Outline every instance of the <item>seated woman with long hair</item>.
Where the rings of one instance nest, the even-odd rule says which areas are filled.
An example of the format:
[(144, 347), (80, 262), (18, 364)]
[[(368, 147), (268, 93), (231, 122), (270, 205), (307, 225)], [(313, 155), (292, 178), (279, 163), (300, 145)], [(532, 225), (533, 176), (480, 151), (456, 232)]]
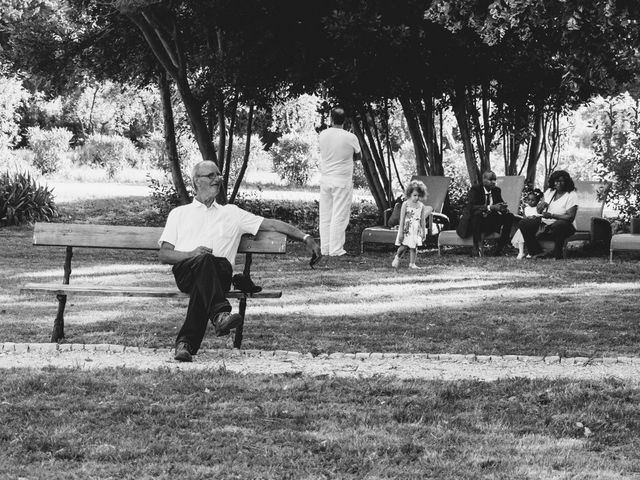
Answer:
[[(560, 170), (552, 173), (548, 180), (548, 187), (537, 206), (537, 210), (542, 216), (525, 218), (519, 223), (519, 229), (522, 234), (528, 253), (534, 258), (545, 258), (553, 256), (557, 259), (562, 259), (565, 240), (575, 233), (575, 219), (578, 207), (576, 190), (574, 182), (566, 171)], [(544, 253), (539, 241), (554, 240), (554, 248), (552, 252)]]

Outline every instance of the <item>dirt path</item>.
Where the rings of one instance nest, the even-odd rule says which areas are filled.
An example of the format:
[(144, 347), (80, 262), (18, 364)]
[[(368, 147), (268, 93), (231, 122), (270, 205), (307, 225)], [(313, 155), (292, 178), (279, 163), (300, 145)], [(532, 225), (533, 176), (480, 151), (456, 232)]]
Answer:
[(330, 355), (324, 354), (315, 357), (297, 352), (242, 350), (206, 350), (195, 356), (193, 363), (180, 363), (173, 360), (172, 349), (150, 349), (112, 345), (48, 344), (20, 344), (6, 343), (0, 345), (0, 368), (68, 368), (88, 370), (100, 368), (129, 368), (143, 370), (171, 369), (182, 370), (214, 370), (221, 369), (242, 374), (300, 374), (316, 377), (327, 376), (364, 378), (375, 376), (391, 376), (402, 379), (440, 379), (447, 380), (476, 379), (489, 381), (498, 379), (519, 377), (540, 378), (601, 379), (611, 377), (640, 384), (640, 358), (574, 358), (515, 356), (437, 355), (425, 354), (363, 353), (352, 354), (336, 353)]

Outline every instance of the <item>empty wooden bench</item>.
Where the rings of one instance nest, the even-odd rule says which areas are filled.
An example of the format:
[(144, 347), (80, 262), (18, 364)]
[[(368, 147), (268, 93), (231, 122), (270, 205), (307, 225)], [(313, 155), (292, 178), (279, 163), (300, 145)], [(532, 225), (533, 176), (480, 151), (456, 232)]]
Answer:
[[(159, 250), (158, 240), (163, 230), (161, 227), (142, 227), (78, 224), (66, 224), (36, 223), (34, 227), (33, 246), (66, 247), (66, 253), (62, 284), (40, 283), (27, 283), (21, 288), (20, 293), (47, 293), (56, 295), (58, 302), (58, 311), (54, 323), (51, 341), (56, 343), (64, 337), (64, 313), (67, 297), (71, 295), (94, 296), (107, 296), (188, 298), (188, 294), (180, 292), (177, 288), (134, 286), (121, 284), (109, 285), (99, 285), (83, 283), (70, 284), (71, 264), (74, 248), (94, 248), (140, 250)], [(249, 277), (253, 254), (286, 254), (286, 236), (282, 233), (261, 231), (255, 236), (243, 235), (237, 252), (245, 254), (244, 275)], [(281, 298), (282, 291), (263, 291), (256, 293), (247, 293), (233, 289), (227, 294), (227, 298), (239, 298), (239, 314), (244, 318), (248, 298)], [(240, 349), (243, 333), (243, 324), (235, 330), (234, 347)]]

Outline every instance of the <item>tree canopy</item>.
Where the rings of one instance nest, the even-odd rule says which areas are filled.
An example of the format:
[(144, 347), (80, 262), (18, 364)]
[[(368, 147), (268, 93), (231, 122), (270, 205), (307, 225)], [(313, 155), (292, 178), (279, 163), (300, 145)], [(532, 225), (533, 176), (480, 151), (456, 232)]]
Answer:
[(444, 174), (442, 112), (450, 109), (455, 115), (470, 180), (475, 183), (481, 170), (492, 168), (491, 154), (501, 144), (506, 174), (525, 172), (529, 181), (533, 181), (539, 157), (548, 153), (555, 115), (596, 95), (620, 93), (635, 78), (638, 66), (640, 4), (631, 0), (568, 0), (557, 2), (538, 0), (396, 0), (331, 0), (309, 4), (292, 0), (211, 0), (114, 0), (106, 3), (95, 0), (0, 0), (0, 56), (16, 70), (30, 71), (39, 82), (58, 89), (89, 73), (96, 78), (134, 79), (141, 84), (159, 83), (159, 71), (170, 81), (163, 88), (175, 88), (182, 101), (202, 157), (214, 160), (228, 172), (234, 131), (241, 123), (249, 140), (255, 111), (269, 112), (272, 105), (287, 97), (320, 92), (329, 103), (341, 103), (349, 110), (354, 130), (363, 145), (365, 174), (380, 209), (392, 202), (393, 148), (388, 122), (390, 104), (400, 105), (413, 141), (417, 174)]

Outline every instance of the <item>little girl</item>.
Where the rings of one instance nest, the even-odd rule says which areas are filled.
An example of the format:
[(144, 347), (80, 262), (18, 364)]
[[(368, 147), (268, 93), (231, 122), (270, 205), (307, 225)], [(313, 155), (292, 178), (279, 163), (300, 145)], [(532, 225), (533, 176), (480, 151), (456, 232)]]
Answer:
[(424, 205), (420, 200), (424, 200), (427, 195), (427, 189), (425, 184), (417, 179), (410, 182), (405, 191), (405, 197), (406, 199), (402, 205), (398, 233), (395, 244), (399, 247), (395, 256), (392, 262), (392, 267), (397, 269), (399, 266), (400, 259), (407, 249), (410, 251), (409, 268), (414, 269), (421, 269), (416, 265), (417, 247), (423, 244), (423, 240), (426, 236), (426, 217), (433, 211), (432, 207)]
[[(526, 196), (525, 203), (523, 210), (523, 218), (542, 216), (537, 212), (536, 207), (542, 197), (543, 193), (539, 189), (535, 189)], [(521, 260), (525, 257), (524, 248), (525, 246), (523, 236), (519, 228), (512, 238), (512, 245), (517, 248), (519, 252), (517, 256), (517, 260)], [(527, 258), (531, 258), (528, 255)]]

